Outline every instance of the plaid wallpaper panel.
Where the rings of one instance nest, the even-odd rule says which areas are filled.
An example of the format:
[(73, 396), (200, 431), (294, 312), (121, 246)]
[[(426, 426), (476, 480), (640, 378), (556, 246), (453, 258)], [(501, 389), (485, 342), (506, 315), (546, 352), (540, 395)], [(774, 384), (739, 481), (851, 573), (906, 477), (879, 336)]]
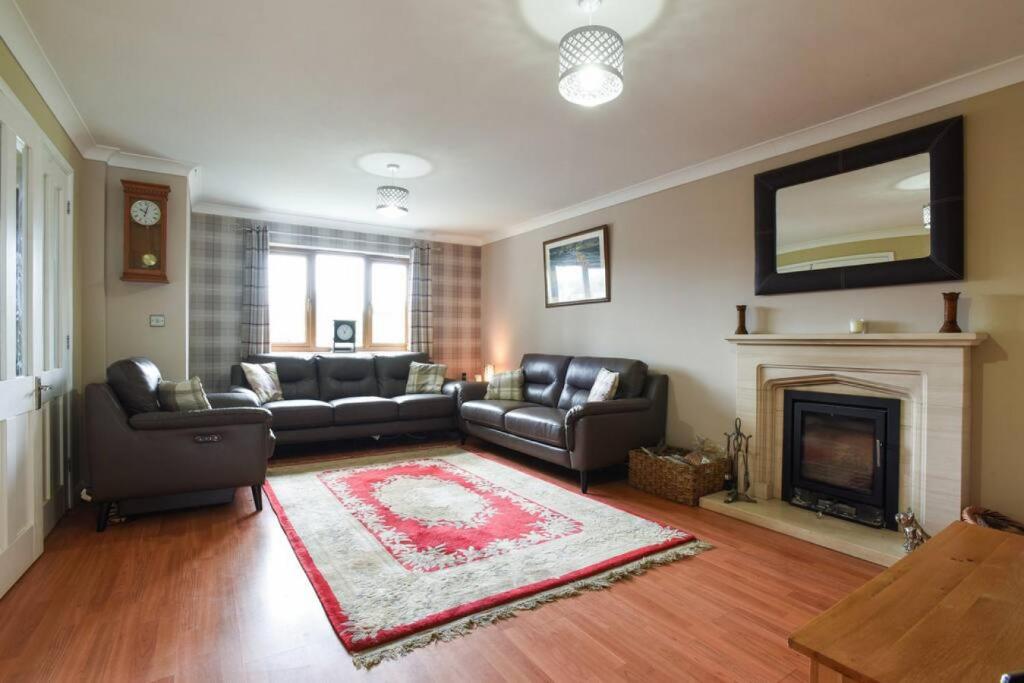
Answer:
[[(229, 387), (229, 367), (241, 359), (242, 296), (244, 285), (244, 229), (254, 224), (246, 219), (198, 213), (192, 213), (190, 259), (189, 375), (198, 375), (209, 392), (221, 391)], [(480, 333), (480, 247), (431, 242), (431, 266), (433, 327), (433, 361), (448, 365), (448, 376), (458, 379), (464, 371), (470, 379), (482, 371)], [(403, 237), (375, 235), (336, 229), (260, 222), (268, 227), (271, 243), (369, 253), (409, 256), (414, 241)]]

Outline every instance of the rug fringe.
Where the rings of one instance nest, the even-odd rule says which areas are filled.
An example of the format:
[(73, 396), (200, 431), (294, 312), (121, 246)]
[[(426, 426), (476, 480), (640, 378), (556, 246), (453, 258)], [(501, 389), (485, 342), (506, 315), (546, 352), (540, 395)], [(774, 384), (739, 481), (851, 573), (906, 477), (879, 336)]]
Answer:
[(695, 540), (685, 544), (657, 553), (595, 575), (462, 618), (441, 626), (368, 650), (351, 654), (355, 668), (369, 669), (385, 661), (396, 659), (436, 641), (449, 641), (470, 632), (473, 628), (513, 617), (521, 610), (531, 610), (552, 601), (577, 595), (586, 590), (601, 590), (609, 587), (615, 582), (641, 574), (650, 568), (671, 563), (686, 557), (692, 557), (714, 547), (706, 541)]

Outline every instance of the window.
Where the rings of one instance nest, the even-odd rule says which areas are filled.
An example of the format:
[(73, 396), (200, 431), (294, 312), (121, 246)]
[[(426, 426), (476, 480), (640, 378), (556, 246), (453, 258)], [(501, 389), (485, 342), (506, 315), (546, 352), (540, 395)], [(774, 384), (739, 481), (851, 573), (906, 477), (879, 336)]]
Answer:
[(337, 252), (321, 252), (297, 249), (274, 248), (269, 257), (270, 342), (275, 350), (294, 351), (330, 350), (333, 345), (333, 320), (356, 320), (357, 326), (356, 347), (367, 349), (406, 349), (407, 339), (408, 262), (404, 259)]

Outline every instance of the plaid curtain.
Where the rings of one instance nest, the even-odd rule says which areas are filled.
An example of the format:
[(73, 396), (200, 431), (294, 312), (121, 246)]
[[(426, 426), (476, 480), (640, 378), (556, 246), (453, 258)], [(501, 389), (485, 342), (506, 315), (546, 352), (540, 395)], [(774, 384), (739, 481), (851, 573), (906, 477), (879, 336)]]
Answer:
[(265, 226), (254, 226), (245, 230), (244, 249), (244, 282), (242, 306), (241, 341), (241, 356), (243, 359), (270, 352), (269, 308), (268, 285), (269, 234)]
[(410, 262), (411, 267), (409, 302), (409, 350), (415, 352), (424, 352), (432, 358), (433, 344), (433, 327), (431, 294), (432, 288), (431, 284), (430, 247), (428, 243), (418, 242), (412, 246)]

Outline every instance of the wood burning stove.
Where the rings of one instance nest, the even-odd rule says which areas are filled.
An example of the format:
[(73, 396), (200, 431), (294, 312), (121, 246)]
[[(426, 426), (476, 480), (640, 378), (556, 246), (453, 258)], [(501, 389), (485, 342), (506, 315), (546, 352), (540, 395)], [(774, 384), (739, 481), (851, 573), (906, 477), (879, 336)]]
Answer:
[(784, 426), (782, 498), (795, 505), (874, 527), (896, 529), (894, 515), (898, 512), (899, 472), (900, 400), (892, 399), (800, 391), (786, 391), (784, 395)]

